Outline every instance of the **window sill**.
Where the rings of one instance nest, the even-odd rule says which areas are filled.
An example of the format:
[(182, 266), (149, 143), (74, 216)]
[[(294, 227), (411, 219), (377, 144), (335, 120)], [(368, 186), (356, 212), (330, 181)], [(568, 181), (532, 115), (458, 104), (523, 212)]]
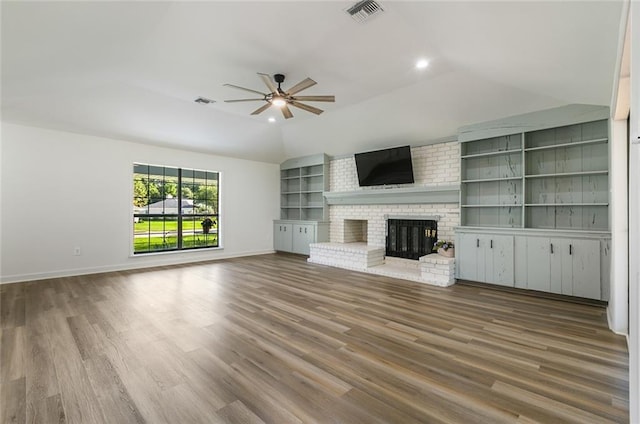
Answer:
[(187, 254), (197, 252), (203, 252), (220, 251), (225, 249), (221, 246), (216, 247), (204, 248), (195, 249), (177, 250), (166, 251), (162, 251), (143, 253), (134, 254), (133, 252), (130, 252), (129, 257), (132, 258), (137, 258), (155, 256), (161, 256), (177, 254)]

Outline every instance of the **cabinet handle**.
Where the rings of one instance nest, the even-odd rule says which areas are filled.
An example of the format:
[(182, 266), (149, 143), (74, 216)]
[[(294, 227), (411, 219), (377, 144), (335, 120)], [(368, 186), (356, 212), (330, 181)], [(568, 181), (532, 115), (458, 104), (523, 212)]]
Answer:
[(302, 231), (302, 227), (300, 227), (299, 230), (300, 234)]
[(477, 239), (477, 247), (479, 247), (479, 239)]
[(554, 253), (553, 250), (553, 245), (551, 242), (550, 247), (550, 253), (553, 254)]
[(493, 246), (493, 240), (490, 240), (490, 247), (492, 250)]
[(307, 229), (306, 227), (304, 232), (305, 232), (306, 235), (307, 231)]
[(285, 233), (287, 228), (285, 225), (284, 227), (284, 231)]
[(570, 244), (569, 249), (569, 254), (572, 255), (572, 244)]

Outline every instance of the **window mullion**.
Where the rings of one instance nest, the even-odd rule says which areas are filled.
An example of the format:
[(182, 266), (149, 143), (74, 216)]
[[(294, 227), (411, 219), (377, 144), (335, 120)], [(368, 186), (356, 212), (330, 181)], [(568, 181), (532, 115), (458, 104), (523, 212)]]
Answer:
[(178, 168), (178, 174), (177, 195), (178, 203), (177, 234), (177, 242), (179, 250), (183, 249), (183, 229), (182, 220), (183, 222), (182, 215), (182, 168)]

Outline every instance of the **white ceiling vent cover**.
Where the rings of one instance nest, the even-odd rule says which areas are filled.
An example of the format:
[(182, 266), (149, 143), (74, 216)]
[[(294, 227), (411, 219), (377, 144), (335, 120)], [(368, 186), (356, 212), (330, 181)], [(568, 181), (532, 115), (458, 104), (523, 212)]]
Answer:
[(373, 0), (363, 0), (348, 9), (347, 8), (347, 13), (356, 21), (362, 23), (369, 19), (373, 16), (379, 13), (384, 11), (380, 4)]

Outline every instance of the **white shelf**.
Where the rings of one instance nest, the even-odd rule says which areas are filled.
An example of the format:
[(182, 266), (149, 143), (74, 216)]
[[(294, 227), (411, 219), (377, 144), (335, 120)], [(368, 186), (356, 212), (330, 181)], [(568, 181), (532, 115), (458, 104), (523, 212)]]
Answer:
[(537, 204), (525, 204), (526, 207), (568, 207), (589, 206), (607, 206), (610, 204), (606, 203), (541, 203)]
[(461, 207), (466, 208), (498, 208), (517, 207), (521, 207), (524, 205), (520, 204), (479, 204), (477, 205), (461, 205)]
[(372, 189), (344, 192), (324, 192), (324, 195), (329, 205), (358, 205), (373, 204), (377, 205), (386, 204), (420, 204), (443, 203), (458, 203), (460, 188), (458, 185), (429, 187), (422, 186), (403, 188)]
[(542, 146), (536, 147), (525, 148), (525, 151), (533, 151), (551, 149), (566, 147), (576, 146), (589, 144), (593, 144), (604, 143), (608, 142), (608, 138), (597, 138), (599, 139), (588, 140), (576, 142), (570, 142), (551, 145)]
[(464, 155), (461, 156), (462, 159), (476, 158), (492, 156), (508, 154), (515, 153), (521, 153), (523, 149), (510, 149), (512, 150), (507, 150), (491, 152), (474, 154)]
[(517, 177), (504, 177), (498, 178), (480, 179), (462, 180), (462, 183), (477, 183), (488, 182), (505, 181), (516, 180), (520, 180), (524, 177), (521, 176)]
[(323, 177), (323, 174), (304, 174), (306, 175), (301, 175), (302, 178), (319, 177)]
[(561, 173), (539, 174), (525, 175), (525, 178), (544, 178), (557, 177), (578, 176), (601, 175), (605, 175), (609, 173), (606, 169), (601, 171), (583, 171), (577, 172)]

